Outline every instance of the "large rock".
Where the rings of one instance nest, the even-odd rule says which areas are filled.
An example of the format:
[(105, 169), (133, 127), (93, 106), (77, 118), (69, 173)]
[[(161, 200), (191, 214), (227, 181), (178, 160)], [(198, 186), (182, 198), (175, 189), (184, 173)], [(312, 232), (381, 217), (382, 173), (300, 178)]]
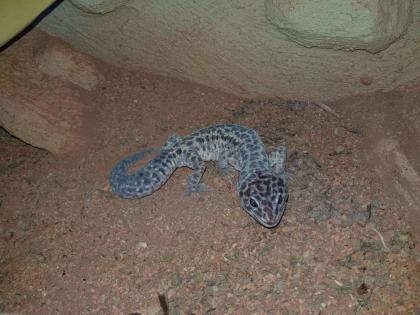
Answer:
[(412, 0), (354, 0), (350, 1), (334, 0), (265, 0), (266, 13), (268, 18), (279, 30), (290, 38), (303, 46), (350, 50), (366, 50), (374, 53), (385, 49), (405, 34), (412, 15)]
[(35, 54), (35, 59), (39, 69), (47, 75), (59, 78), (64, 81), (67, 81), (77, 85), (82, 88), (89, 91), (94, 90), (102, 77), (97, 70), (94, 62), (87, 57), (87, 56), (76, 51), (69, 46), (61, 42), (57, 42), (52, 45), (45, 46), (41, 46)]
[[(72, 93), (61, 90), (60, 94), (45, 92), (39, 93), (40, 87), (33, 83), (29, 85), (27, 81), (23, 85), (19, 82), (15, 82), (0, 91), (0, 125), (14, 135), (27, 143), (40, 148), (43, 148), (55, 154), (63, 154), (71, 152), (80, 147), (83, 143), (82, 137), (78, 136), (77, 130), (81, 125), (82, 116), (80, 113), (83, 109), (83, 105), (72, 97)], [(19, 90), (24, 91), (24, 93), (15, 93)], [(4, 76), (0, 82), (3, 83)]]
[[(37, 147), (42, 148), (56, 154), (63, 154), (80, 150), (86, 141), (86, 135), (81, 132), (84, 121), (84, 114), (87, 107), (79, 96), (78, 88), (72, 83), (68, 81), (66, 75), (60, 75), (59, 71), (53, 73), (57, 76), (45, 76), (38, 68), (32, 57), (41, 53), (32, 51), (35, 42), (39, 44), (39, 37), (31, 35), (27, 36), (4, 52), (0, 56), (0, 126), (25, 142)], [(61, 55), (61, 60), (65, 65), (69, 60), (65, 55)], [(40, 55), (49, 55), (46, 48)], [(89, 62), (83, 62), (81, 64), (89, 64)], [(60, 62), (54, 59), (55, 64)]]
[(360, 96), (351, 97), (344, 101), (341, 106), (343, 114), (352, 117), (351, 121), (357, 121), (358, 127), (364, 131), (360, 148), (364, 150), (365, 158), (372, 168), (381, 178), (381, 188), (386, 192), (390, 199), (396, 201), (395, 206), (402, 207), (402, 213), (407, 216), (415, 233), (420, 236), (420, 155), (420, 114), (419, 107), (420, 85), (404, 90), (404, 92), (376, 93)]
[[(91, 4), (95, 1), (78, 0), (78, 8), (69, 1), (65, 1), (40, 24), (41, 28), (54, 35), (64, 39), (75, 47), (108, 62), (131, 69), (144, 69), (159, 74), (190, 80), (242, 96), (259, 97), (281, 96), (298, 99), (324, 100), (379, 90), (389, 90), (405, 84), (420, 81), (420, 4), (418, 0), (412, 2), (412, 24), (409, 18), (407, 9), (411, 1), (387, 0), (339, 1), (323, 0), (312, 1), (324, 5), (314, 6), (307, 0), (310, 10), (292, 5), (299, 4), (304, 0), (283, 1), (291, 4), (283, 8), (277, 6), (267, 13), (268, 2), (249, 0), (226, 1), (164, 0), (132, 0), (103, 15), (87, 13), (102, 10), (93, 6), (83, 10), (80, 3)], [(318, 43), (310, 42), (311, 49), (296, 43), (296, 38), (303, 38), (308, 44), (313, 34)], [(282, 20), (289, 33), (273, 24)], [(310, 35), (304, 25), (308, 21), (313, 29)], [(291, 41), (291, 33), (294, 29), (300, 32)], [(336, 37), (329, 36), (329, 31), (337, 32)], [(336, 48), (357, 49), (354, 51), (344, 51)], [(103, 0), (98, 2), (112, 4), (116, 2)], [(336, 9), (334, 14), (326, 14), (331, 12), (331, 7)], [(354, 24), (350, 23), (350, 17), (355, 17)], [(368, 51), (382, 50), (374, 54)], [(375, 7), (381, 12), (375, 13)], [(367, 8), (358, 3), (366, 4)]]
[[(2, 88), (0, 92), (0, 125), (14, 135), (27, 143), (40, 148), (43, 148), (55, 154), (63, 154), (71, 152), (78, 148), (83, 144), (83, 140), (79, 135), (77, 131), (82, 125), (82, 113), (84, 108), (83, 104), (74, 98), (72, 92), (61, 87), (59, 93), (51, 92), (45, 89), (34, 82), (23, 82), (14, 80), (10, 77), (6, 77), (2, 76), (1, 80)], [(4, 86), (4, 80), (6, 80), (10, 83)]]

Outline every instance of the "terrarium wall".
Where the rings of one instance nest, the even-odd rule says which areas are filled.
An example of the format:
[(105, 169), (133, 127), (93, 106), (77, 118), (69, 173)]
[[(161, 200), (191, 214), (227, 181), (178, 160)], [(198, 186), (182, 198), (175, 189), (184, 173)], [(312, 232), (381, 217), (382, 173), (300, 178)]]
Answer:
[(153, 1), (139, 0), (66, 0), (40, 24), (42, 29), (69, 42), (72, 46), (110, 63), (132, 69), (144, 69), (154, 73), (186, 79), (238, 95), (264, 97), (279, 96), (297, 99), (325, 100), (380, 90), (386, 91), (404, 85), (420, 81), (420, 0), (378, 0), (349, 1), (329, 0), (267, 0), (263, 1), (243, 0), (230, 1), (158, 0)]

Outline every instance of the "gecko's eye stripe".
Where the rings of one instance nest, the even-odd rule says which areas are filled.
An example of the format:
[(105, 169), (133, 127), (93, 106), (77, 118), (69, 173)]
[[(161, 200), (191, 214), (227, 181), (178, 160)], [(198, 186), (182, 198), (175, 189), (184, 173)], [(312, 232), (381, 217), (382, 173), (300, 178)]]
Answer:
[[(232, 168), (240, 172), (237, 188), (242, 207), (258, 222), (264, 226), (270, 228), (276, 226), (280, 221), (284, 211), (280, 211), (273, 203), (277, 198), (277, 205), (284, 208), (284, 204), (287, 200), (287, 190), (286, 183), (276, 175), (284, 172), (287, 154), (286, 146), (280, 146), (268, 155), (263, 142), (256, 131), (248, 127), (237, 125), (214, 125), (197, 131), (186, 137), (182, 137), (172, 134), (161, 149), (153, 148), (140, 152), (122, 160), (115, 164), (108, 177), (111, 189), (116, 194), (123, 198), (141, 198), (153, 193), (162, 187), (177, 168), (187, 167), (193, 170), (188, 182), (187, 194), (202, 193), (209, 190), (201, 181), (202, 176), (206, 168), (206, 161), (217, 161), (220, 167), (225, 170)], [(160, 154), (137, 171), (130, 172), (131, 166), (153, 151)]]

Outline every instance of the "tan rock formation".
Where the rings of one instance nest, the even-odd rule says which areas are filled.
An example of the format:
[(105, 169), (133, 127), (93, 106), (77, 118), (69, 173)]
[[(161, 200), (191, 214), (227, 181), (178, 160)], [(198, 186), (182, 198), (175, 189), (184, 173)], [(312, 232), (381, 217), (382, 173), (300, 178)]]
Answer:
[[(45, 149), (56, 154), (63, 154), (79, 150), (87, 140), (86, 135), (82, 134), (84, 119), (84, 114), (87, 107), (80, 96), (78, 85), (88, 90), (93, 88), (98, 81), (99, 75), (95, 76), (93, 62), (88, 58), (73, 52), (65, 45), (59, 44), (48, 46), (39, 51), (33, 51), (34, 46), (42, 47), (42, 35), (35, 36), (31, 34), (3, 52), (0, 56), (0, 125), (18, 138), (34, 146)], [(37, 56), (38, 64), (34, 60), (33, 56)], [(53, 75), (47, 75), (42, 72)]]
[(294, 41), (306, 47), (316, 47), (347, 50), (366, 50), (374, 53), (388, 48), (391, 44), (404, 35), (411, 20), (412, 10), (412, 1), (388, 0), (344, 1), (330, 0), (297, 0), (293, 1), (287, 0), (265, 0), (266, 15), (272, 23), (278, 27), (280, 31)]
[(35, 59), (39, 69), (44, 73), (50, 76), (57, 77), (64, 81), (67, 81), (77, 85), (86, 90), (91, 91), (95, 89), (100, 79), (98, 72), (93, 62), (87, 57), (61, 42), (58, 42), (52, 46), (48, 46), (40, 47), (35, 56)]
[[(99, 0), (95, 1), (78, 0), (64, 2), (41, 23), (41, 28), (64, 39), (75, 47), (108, 62), (131, 69), (142, 68), (154, 73), (186, 79), (242, 96), (261, 97), (279, 96), (296, 99), (325, 100), (380, 90), (390, 90), (399, 86), (420, 81), (420, 44), (417, 39), (420, 35), (420, 2), (416, 0), (399, 1), (395, 0), (350, 1), (328, 0), (275, 0), (259, 1), (247, 0), (229, 1), (157, 0), (153, 1), (133, 0), (128, 2)], [(103, 7), (107, 2), (114, 10), (104, 14), (90, 14), (103, 12), (102, 7), (95, 8), (96, 1)], [(83, 9), (82, 3), (89, 5), (89, 9)]]

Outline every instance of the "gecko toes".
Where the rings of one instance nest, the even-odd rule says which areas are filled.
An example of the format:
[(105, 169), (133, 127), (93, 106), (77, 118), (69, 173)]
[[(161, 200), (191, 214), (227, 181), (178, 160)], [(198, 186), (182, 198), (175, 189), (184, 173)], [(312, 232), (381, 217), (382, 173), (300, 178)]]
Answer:
[(188, 187), (185, 195), (187, 196), (191, 196), (193, 194), (199, 194), (199, 196), (203, 196), (201, 195), (207, 192), (210, 192), (212, 189), (205, 184), (203, 183), (199, 183), (198, 185), (190, 186)]

